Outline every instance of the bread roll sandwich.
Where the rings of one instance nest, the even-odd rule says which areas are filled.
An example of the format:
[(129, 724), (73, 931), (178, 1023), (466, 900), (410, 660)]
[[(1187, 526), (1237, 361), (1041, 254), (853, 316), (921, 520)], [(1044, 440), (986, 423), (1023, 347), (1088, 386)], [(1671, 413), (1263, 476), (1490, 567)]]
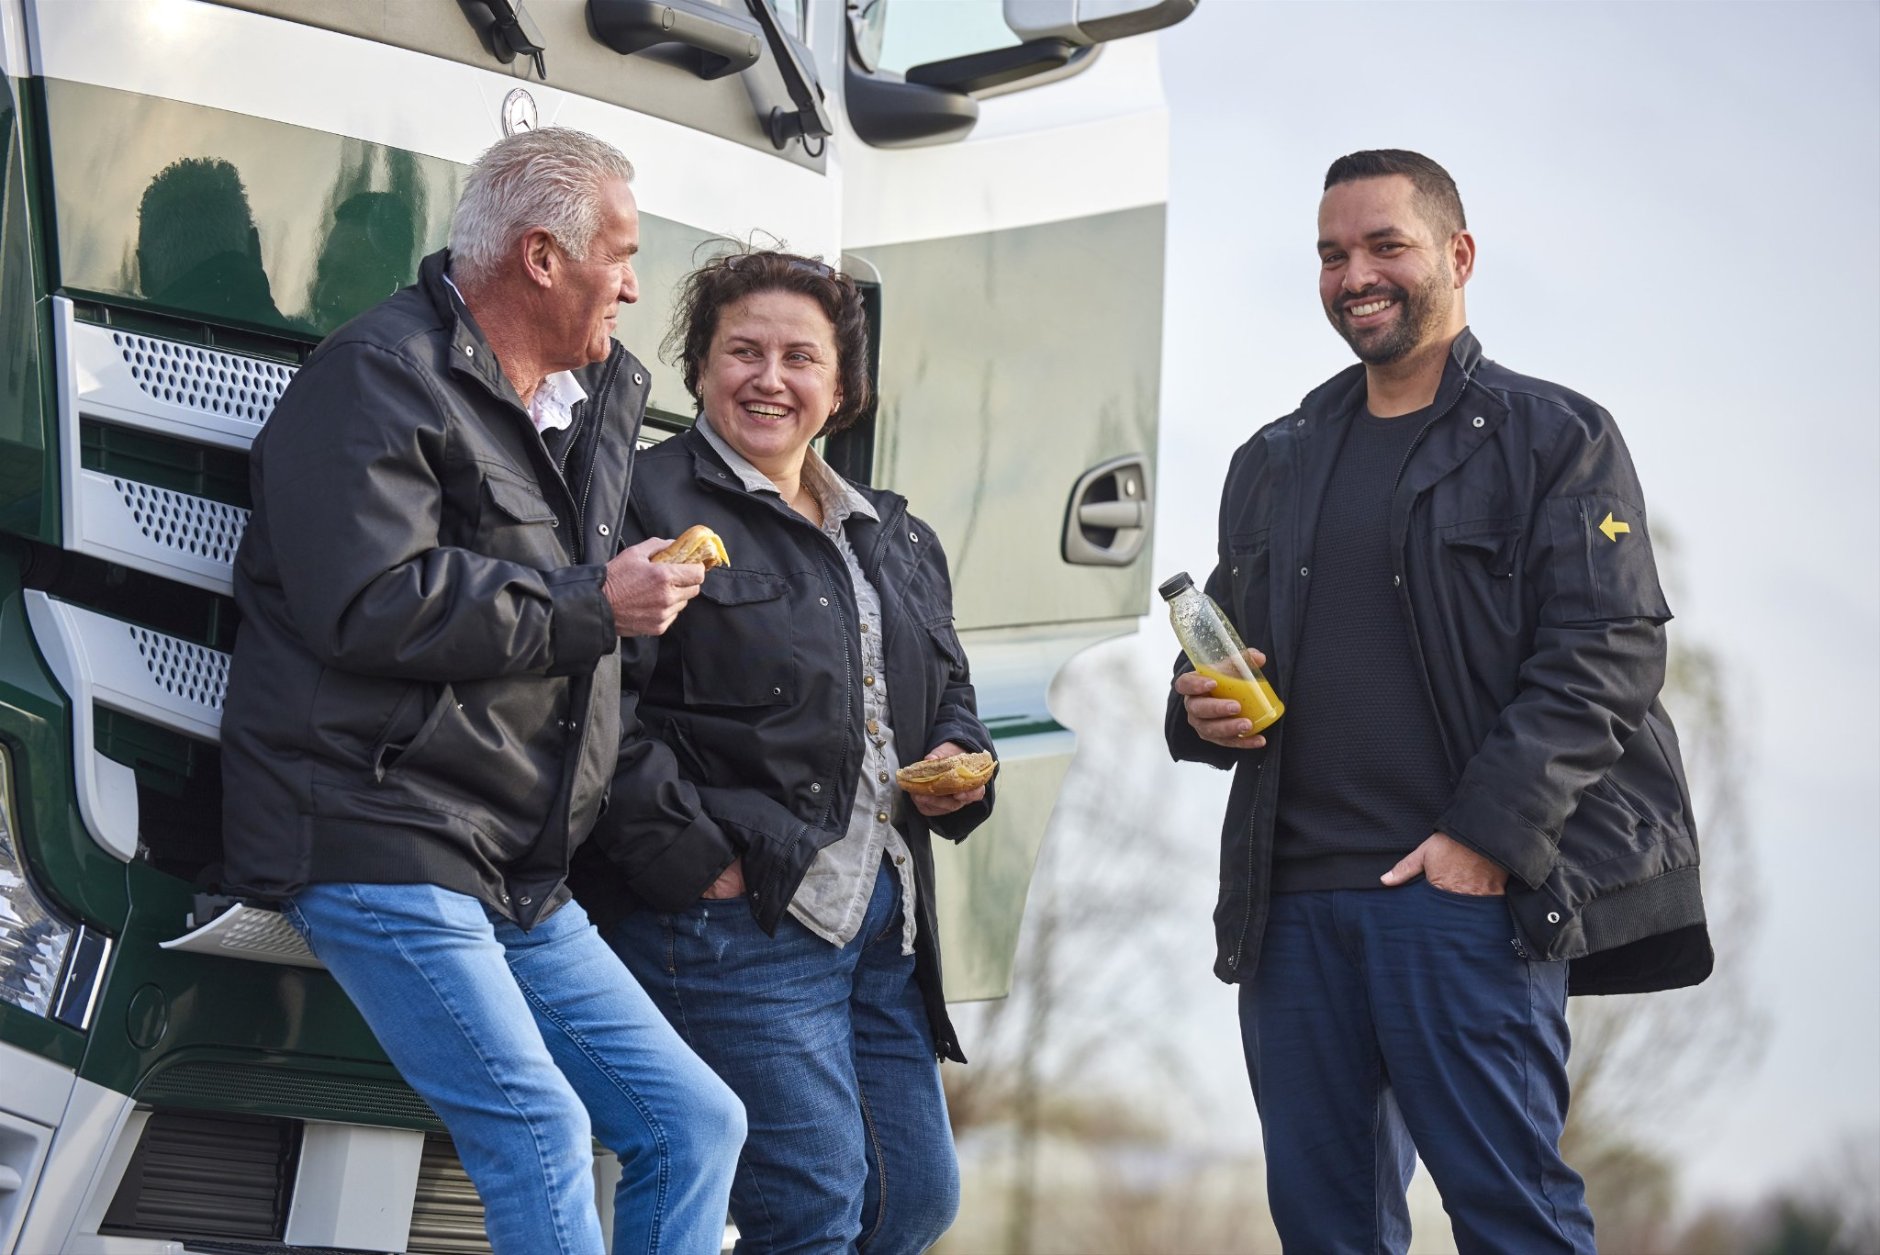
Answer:
[(721, 539), (713, 530), (703, 525), (695, 525), (688, 528), (670, 545), (652, 556), (649, 561), (663, 563), (700, 563), (708, 570), (716, 566), (728, 564), (728, 556)]
[(988, 752), (975, 752), (916, 762), (900, 769), (897, 780), (901, 788), (909, 794), (927, 796), (946, 796), (969, 791), (987, 783), (994, 775), (998, 764)]

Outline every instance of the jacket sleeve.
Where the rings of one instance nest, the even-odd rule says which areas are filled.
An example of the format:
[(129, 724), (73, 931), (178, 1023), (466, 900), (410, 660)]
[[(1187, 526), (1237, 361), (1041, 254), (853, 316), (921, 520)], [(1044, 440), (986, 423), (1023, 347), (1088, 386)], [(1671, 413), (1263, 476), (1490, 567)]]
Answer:
[[(1173, 760), (1201, 762), (1222, 769), (1231, 769), (1259, 750), (1235, 750), (1215, 745), (1201, 738), (1189, 723), (1183, 697), (1172, 688), (1173, 680), (1194, 669), (1184, 652), (1177, 651), (1174, 661), (1165, 711), (1165, 739)], [(1253, 481), (1246, 464), (1261, 443), (1257, 437), (1232, 462), (1224, 484), (1217, 526), (1217, 563), (1205, 581), (1203, 591), (1222, 608), (1244, 639), (1248, 634), (1246, 625), (1235, 620), (1238, 612), (1229, 579), (1231, 566), (1227, 552), (1227, 514), (1234, 494), (1246, 492)]]
[[(971, 679), (969, 662), (956, 634), (949, 629), (955, 651), (950, 657), (951, 664), (924, 747), (919, 747), (918, 758), (949, 740), (971, 752), (990, 752), (997, 756), (992, 736), (977, 714), (976, 693)], [(962, 840), (990, 817), (996, 798), (997, 776), (987, 784), (985, 798), (943, 816), (921, 816), (930, 830), (954, 841)], [(924, 561), (933, 566), (937, 586), (944, 599), (944, 612), (950, 616), (953, 609), (949, 569), (937, 536), (926, 547)]]
[(270, 519), (269, 533), (285, 599), (306, 645), (324, 664), (354, 673), (440, 681), (585, 670), (614, 648), (617, 638), (610, 608), (602, 592), (605, 566), (590, 563), (548, 571), (439, 543), (444, 494), (438, 471), (445, 453), (444, 410), (422, 373), (397, 353), (372, 344), (338, 344), (304, 375), (290, 411), (271, 420), (255, 490)]
[(1665, 678), (1665, 624), (1671, 616), (1658, 582), (1640, 486), (1618, 430), (1606, 412), (1597, 409), (1568, 423), (1548, 463), (1554, 469), (1529, 528), (1526, 570), (1540, 603), (1532, 651), (1520, 669), (1518, 690), (1464, 770), (1436, 828), (1506, 868), (1529, 886), (1540, 886), (1552, 866), (1561, 833), (1585, 789), (1603, 777), (1642, 723)]

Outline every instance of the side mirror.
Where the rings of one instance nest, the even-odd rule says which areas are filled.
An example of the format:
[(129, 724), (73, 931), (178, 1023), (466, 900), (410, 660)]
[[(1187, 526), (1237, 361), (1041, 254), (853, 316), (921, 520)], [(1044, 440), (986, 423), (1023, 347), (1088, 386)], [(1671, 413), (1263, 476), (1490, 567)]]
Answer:
[(1022, 40), (1064, 39), (1079, 45), (1096, 44), (1171, 27), (1192, 14), (1200, 0), (1002, 0), (1006, 25)]
[(695, 74), (707, 81), (744, 71), (757, 63), (762, 53), (764, 33), (755, 20), (702, 0), (587, 0), (586, 13), (592, 35), (617, 53), (631, 55), (662, 44), (677, 43), (695, 50)]

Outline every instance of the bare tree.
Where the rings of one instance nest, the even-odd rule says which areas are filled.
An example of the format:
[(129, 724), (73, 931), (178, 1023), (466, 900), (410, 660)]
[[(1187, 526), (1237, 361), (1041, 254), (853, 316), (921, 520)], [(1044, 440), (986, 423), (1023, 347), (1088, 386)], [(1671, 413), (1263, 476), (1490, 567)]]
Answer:
[[(1072, 1202), (1045, 1181), (1047, 1155), (1075, 1152), (1087, 1166), (1175, 1157), (1175, 1126), (1198, 1123), (1196, 1090), (1172, 1033), (1196, 980), (1208, 979), (1173, 951), (1180, 934), (1203, 926), (1182, 894), (1211, 879), (1214, 828), (1205, 825), (1206, 841), (1184, 840), (1184, 824), (1169, 822), (1179, 780), (1160, 740), (1159, 683), (1142, 674), (1125, 652), (1105, 651), (1078, 663), (1055, 697), (1068, 725), (1106, 730), (1081, 739), (1034, 875), (1009, 999), (959, 1009), (974, 1063), (945, 1071), (954, 1129), (963, 1143), (1001, 1139), (1003, 1250), (1041, 1252), (1073, 1230), (1101, 1237), (1104, 1250), (1167, 1250), (1166, 1238), (1138, 1231), (1158, 1205), (1124, 1173)], [(1150, 1194), (1159, 1199), (1172, 1185), (1162, 1180)]]

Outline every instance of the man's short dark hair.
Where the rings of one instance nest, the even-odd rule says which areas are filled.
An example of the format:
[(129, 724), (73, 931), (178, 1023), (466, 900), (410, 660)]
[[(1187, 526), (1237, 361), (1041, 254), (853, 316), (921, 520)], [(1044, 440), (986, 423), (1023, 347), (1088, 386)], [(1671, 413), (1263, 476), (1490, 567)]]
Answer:
[(1380, 149), (1359, 151), (1342, 157), (1333, 162), (1326, 174), (1324, 189), (1363, 179), (1400, 175), (1409, 178), (1416, 191), (1420, 210), (1426, 222), (1439, 238), (1445, 239), (1466, 228), (1466, 218), (1455, 182), (1446, 170), (1428, 157), (1410, 150)]

